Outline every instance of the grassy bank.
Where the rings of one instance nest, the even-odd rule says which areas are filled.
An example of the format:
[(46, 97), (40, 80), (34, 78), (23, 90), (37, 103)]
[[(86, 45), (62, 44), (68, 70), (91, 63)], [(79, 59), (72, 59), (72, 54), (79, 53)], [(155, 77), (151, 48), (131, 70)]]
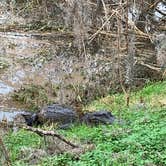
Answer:
[[(93, 102), (85, 109), (92, 111), (100, 109), (106, 109), (111, 111), (117, 117), (118, 121), (111, 126), (106, 126), (90, 127), (83, 125), (75, 126), (69, 130), (63, 131), (59, 130), (58, 132), (62, 134), (70, 140), (82, 144), (93, 144), (94, 148), (82, 154), (74, 155), (68, 154), (68, 153), (43, 157), (36, 165), (41, 166), (111, 166), (109, 165), (118, 166), (127, 166), (132, 165), (139, 166), (143, 165), (150, 166), (156, 165), (157, 166), (162, 166), (166, 165), (166, 89), (166, 82), (159, 82), (147, 86), (137, 92), (133, 92), (131, 95), (130, 107), (125, 107), (125, 97), (121, 94), (111, 95)], [(24, 166), (29, 165), (25, 159), (21, 151), (22, 148), (45, 148), (43, 145), (44, 140), (37, 135), (27, 131), (21, 130), (19, 132), (8, 134), (5, 138), (5, 142), (10, 152), (11, 159), (14, 166)], [(142, 97), (143, 104), (139, 102)]]

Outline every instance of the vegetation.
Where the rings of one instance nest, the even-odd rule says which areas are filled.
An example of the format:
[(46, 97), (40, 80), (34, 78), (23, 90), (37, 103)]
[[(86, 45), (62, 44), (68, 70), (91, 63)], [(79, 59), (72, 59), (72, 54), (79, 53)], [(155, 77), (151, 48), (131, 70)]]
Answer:
[[(13, 89), (22, 87), (16, 91), (12, 92), (10, 99), (10, 94), (6, 94), (0, 98), (0, 102), (2, 110), (9, 106), (15, 107), (15, 102), (23, 108), (33, 111), (42, 110), (43, 105), (49, 105), (53, 101), (61, 104), (65, 104), (69, 103), (81, 116), (84, 111), (109, 110), (117, 118), (113, 125), (101, 125), (92, 127), (81, 124), (74, 124), (69, 130), (57, 130), (57, 125), (46, 124), (38, 127), (47, 130), (51, 129), (59, 133), (72, 142), (79, 144), (82, 151), (77, 151), (74, 153), (70, 153), (66, 146), (64, 151), (59, 150), (60, 154), (55, 151), (59, 148), (52, 146), (52, 152), (47, 144), (51, 145), (55, 144), (62, 145), (51, 138), (49, 140), (33, 133), (22, 129), (11, 131), (4, 134), (4, 123), (11, 127), (13, 124), (7, 123), (8, 119), (3, 118), (2, 122), (0, 122), (0, 129), (4, 135), (3, 140), (0, 132), (0, 159), (6, 157), (5, 159), (14, 166), (34, 165), (39, 166), (110, 166), (129, 165), (162, 166), (166, 165), (166, 127), (164, 123), (166, 119), (166, 81), (150, 84), (137, 92), (136, 89), (142, 87), (147, 83), (151, 81), (155, 81), (164, 80), (166, 76), (166, 53), (165, 12), (166, 2), (163, 0), (120, 1), (116, 0), (109, 1), (99, 0), (68, 0), (64, 1), (60, 0), (11, 0), (3, 0), (0, 4), (1, 17), (0, 22), (0, 36), (1, 40), (0, 49), (0, 80), (2, 80), (2, 86), (0, 90), (4, 88), (3, 85), (9, 84)], [(32, 115), (28, 120), (37, 121), (41, 113)], [(89, 145), (93, 148), (84, 148)], [(14, 126), (17, 121), (14, 120)], [(0, 164), (4, 165), (0, 160)]]
[(0, 68), (1, 70), (9, 67), (9, 65), (7, 61), (0, 57)]
[(12, 99), (17, 102), (18, 102), (27, 106), (27, 108), (34, 111), (37, 110), (37, 109), (45, 104), (47, 104), (49, 101), (47, 94), (47, 92), (45, 88), (39, 85), (29, 84), (31, 85), (26, 85), (22, 87), (22, 88), (17, 91), (14, 91), (16, 92), (12, 94)]
[[(111, 126), (105, 126), (103, 125), (95, 127), (89, 127), (84, 125), (76, 126), (67, 131), (59, 130), (59, 132), (69, 139), (84, 144), (88, 143), (96, 145), (94, 149), (78, 156), (77, 155), (65, 154), (49, 156), (39, 161), (37, 165), (48, 166), (92, 166), (108, 166), (113, 165), (117, 166), (122, 165), (134, 165), (138, 166), (145, 165), (149, 166), (152, 165), (162, 166), (166, 165), (166, 128), (165, 124), (166, 118), (166, 81), (162, 82), (156, 83), (147, 86), (138, 92), (133, 92), (131, 95), (131, 102), (129, 107), (126, 107), (124, 101), (124, 96), (121, 94), (112, 95), (93, 102), (93, 103), (85, 108), (91, 111), (98, 109), (109, 109), (117, 117), (117, 121)], [(22, 130), (17, 132), (8, 134), (5, 139), (5, 143), (10, 151), (11, 159), (14, 165), (29, 165), (24, 160), (19, 158), (21, 151), (19, 150), (23, 147), (35, 147), (39, 148), (42, 147), (43, 139), (35, 134)], [(140, 104), (140, 96), (144, 100)]]

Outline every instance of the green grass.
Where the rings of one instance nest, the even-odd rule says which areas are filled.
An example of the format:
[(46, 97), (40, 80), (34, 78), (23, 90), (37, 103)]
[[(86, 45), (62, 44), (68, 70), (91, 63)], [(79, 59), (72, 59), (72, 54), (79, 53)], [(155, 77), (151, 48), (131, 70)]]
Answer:
[[(125, 100), (123, 94), (118, 94), (106, 97), (94, 102), (85, 108), (91, 111), (98, 109), (107, 109), (112, 111), (112, 112), (117, 118), (122, 119), (122, 123), (116, 123), (111, 126), (102, 125), (97, 127), (89, 127), (85, 125), (75, 126), (71, 129), (66, 131), (58, 131), (67, 138), (82, 143), (90, 143), (95, 145), (94, 149), (83, 154), (78, 157), (68, 154), (64, 154), (56, 156), (49, 156), (41, 160), (38, 166), (111, 166), (109, 165), (118, 166), (154, 166), (152, 165), (161, 166), (166, 166), (166, 102), (165, 104), (166, 97), (166, 82), (159, 82), (147, 86), (137, 92), (133, 92), (131, 95), (130, 107), (128, 109), (125, 105)], [(39, 136), (22, 130), (15, 134), (11, 133), (6, 137), (6, 144), (10, 152), (12, 160), (14, 165), (26, 166), (26, 163), (18, 161), (17, 157), (19, 153), (19, 149), (23, 146), (28, 147), (39, 147), (43, 142)], [(139, 103), (140, 96), (142, 96), (145, 102), (146, 107), (137, 108), (137, 103)]]
[[(154, 106), (155, 108), (158, 107), (162, 106), (163, 104), (166, 105), (166, 81), (162, 81), (164, 82), (159, 82), (147, 85), (141, 90), (140, 91), (132, 92), (130, 95), (130, 109), (134, 109), (133, 105), (134, 106), (135, 106), (139, 103), (140, 99), (140, 97), (142, 97), (146, 105), (146, 106), (151, 108)], [(97, 100), (91, 103), (87, 108), (91, 110), (89, 111), (93, 111), (97, 109), (107, 109), (116, 113), (119, 112), (124, 112), (121, 110), (124, 110), (129, 109), (126, 106), (125, 96), (122, 94), (117, 94), (113, 95), (109, 95), (106, 97), (99, 100)]]
[(38, 135), (31, 132), (26, 131), (22, 130), (17, 131), (19, 132), (13, 133), (15, 132), (10, 132), (5, 139), (5, 142), (7, 146), (10, 151), (9, 151), (11, 155), (10, 154), (11, 159), (13, 162), (17, 160), (19, 156), (20, 154), (21, 156), (20, 152), (21, 148), (26, 147), (28, 147), (39, 148), (42, 142), (42, 140)]
[(97, 146), (93, 151), (85, 153), (81, 156), (79, 160), (75, 159), (74, 156), (60, 155), (62, 156), (55, 156), (51, 158), (46, 158), (41, 165), (49, 166), (50, 165), (54, 165), (61, 166), (59, 165), (82, 166), (93, 166), (126, 165), (139, 165), (137, 166), (146, 165), (166, 165), (166, 124), (165, 126), (166, 118), (166, 109), (159, 110), (151, 110), (135, 112), (130, 112), (130, 118), (128, 124), (124, 125), (102, 126), (90, 128), (85, 126), (76, 127), (67, 132), (66, 136), (77, 139), (84, 143), (89, 142), (93, 143)]

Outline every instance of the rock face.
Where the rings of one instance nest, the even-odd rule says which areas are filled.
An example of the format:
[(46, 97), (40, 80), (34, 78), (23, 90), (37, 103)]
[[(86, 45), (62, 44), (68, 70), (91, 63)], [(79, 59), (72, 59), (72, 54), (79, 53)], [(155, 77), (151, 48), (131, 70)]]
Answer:
[(86, 124), (88, 125), (92, 125), (105, 124), (112, 124), (114, 122), (115, 118), (112, 114), (113, 113), (104, 110), (102, 111), (95, 112), (89, 113), (87, 113), (83, 116), (81, 121)]
[(43, 108), (37, 115), (37, 118), (38, 122), (42, 123), (47, 122), (52, 122), (57, 123), (61, 125), (70, 124), (77, 121), (78, 119), (78, 117), (76, 113), (73, 109), (66, 107), (63, 106), (58, 104), (54, 104)]

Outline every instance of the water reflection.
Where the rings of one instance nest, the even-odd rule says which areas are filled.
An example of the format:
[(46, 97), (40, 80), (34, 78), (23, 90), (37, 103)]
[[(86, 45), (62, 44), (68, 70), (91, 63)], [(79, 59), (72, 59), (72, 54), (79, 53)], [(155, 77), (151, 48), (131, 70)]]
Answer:
[(17, 113), (17, 111), (11, 112), (0, 111), (0, 121), (3, 121), (1, 120), (6, 119), (8, 122), (13, 121), (14, 117), (19, 114), (20, 114), (19, 110)]
[(0, 94), (3, 95), (7, 94), (13, 91), (14, 89), (6, 84), (0, 81)]

